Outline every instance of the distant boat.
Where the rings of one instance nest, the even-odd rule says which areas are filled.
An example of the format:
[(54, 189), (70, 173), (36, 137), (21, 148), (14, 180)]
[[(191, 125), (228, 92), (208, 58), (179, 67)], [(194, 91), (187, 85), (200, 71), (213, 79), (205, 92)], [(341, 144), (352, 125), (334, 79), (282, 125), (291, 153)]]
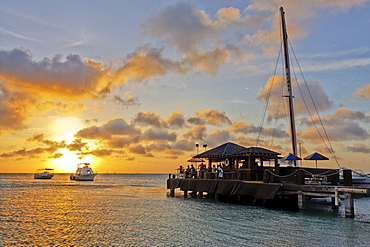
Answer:
[(75, 174), (71, 174), (70, 177), (71, 180), (84, 181), (94, 181), (94, 179), (97, 174), (93, 172), (92, 168), (89, 167), (90, 164), (88, 163), (81, 163), (77, 165), (77, 169)]
[(41, 169), (37, 169), (35, 173), (34, 174), (34, 179), (51, 179), (54, 175), (54, 169), (48, 168), (43, 168)]

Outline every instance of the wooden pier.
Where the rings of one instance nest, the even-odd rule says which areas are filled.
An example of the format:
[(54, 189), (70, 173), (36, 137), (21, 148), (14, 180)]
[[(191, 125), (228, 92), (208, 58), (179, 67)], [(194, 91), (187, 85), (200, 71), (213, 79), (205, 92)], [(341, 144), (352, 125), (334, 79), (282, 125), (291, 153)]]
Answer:
[[(354, 185), (352, 179), (352, 171), (347, 169), (336, 169), (314, 168), (287, 166), (281, 166), (278, 161), (280, 153), (258, 147), (250, 147), (248, 148), (229, 142), (197, 155), (192, 158), (207, 159), (208, 165), (200, 165), (197, 174), (193, 174), (181, 173), (182, 169), (176, 174), (170, 174), (167, 183), (167, 187), (170, 191), (170, 196), (174, 196), (176, 188), (184, 192), (184, 197), (187, 197), (189, 192), (191, 196), (218, 198), (222, 200), (257, 205), (262, 205), (269, 207), (287, 209), (305, 209), (306, 205), (306, 199), (317, 198), (331, 198), (332, 209), (339, 208), (339, 199), (344, 199), (345, 203), (345, 217), (354, 218), (354, 197), (357, 195), (370, 196), (370, 186), (366, 187), (362, 187)], [(223, 179), (217, 179), (217, 174), (213, 168), (215, 163), (223, 169)], [(266, 164), (266, 161), (273, 162), (272, 164)]]
[[(370, 187), (366, 187), (352, 186), (351, 176), (345, 176), (344, 184), (328, 184), (314, 183), (306, 178), (302, 175), (297, 183), (287, 182), (270, 182), (265, 180), (271, 180), (270, 172), (265, 172), (264, 181), (248, 181), (232, 179), (221, 179), (179, 178), (175, 175), (170, 174), (167, 183), (167, 187), (170, 191), (170, 196), (173, 197), (177, 188), (184, 192), (184, 197), (188, 197), (189, 191), (192, 196), (202, 197), (204, 196), (222, 199), (229, 201), (248, 202), (249, 204), (262, 205), (269, 207), (278, 207), (288, 209), (305, 209), (307, 198), (326, 198), (330, 196), (333, 210), (339, 208), (339, 199), (344, 199), (345, 205), (345, 217), (354, 218), (354, 201), (355, 195), (359, 195), (370, 196)], [(299, 172), (294, 176), (299, 178)], [(350, 170), (344, 172), (350, 174)]]

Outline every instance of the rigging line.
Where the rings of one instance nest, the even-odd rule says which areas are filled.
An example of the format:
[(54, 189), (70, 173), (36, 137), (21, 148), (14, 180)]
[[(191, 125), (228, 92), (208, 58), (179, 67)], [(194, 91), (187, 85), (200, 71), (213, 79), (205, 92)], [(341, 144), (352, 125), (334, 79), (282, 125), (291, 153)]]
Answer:
[(327, 141), (329, 144), (330, 148), (329, 148), (321, 134), (314, 120), (310, 111), (309, 110), (301, 90), (298, 83), (297, 84), (304, 103), (308, 112), (310, 116), (311, 120), (320, 136), (326, 147), (333, 157), (337, 164), (339, 168), (340, 166), (338, 160), (336, 156), (333, 148), (322, 120), (315, 103), (313, 99), (312, 95), (310, 91), (303, 73), (296, 56), (294, 51), (290, 43), (291, 42), (289, 42), (291, 50), (292, 50), (294, 56), (299, 69), (304, 82), (310, 97), (312, 103), (317, 114), (319, 120), (323, 129), (326, 139), (327, 137)]
[[(273, 86), (275, 80), (275, 76), (273, 76), (273, 77), (270, 88), (269, 89), (268, 95), (267, 95), (265, 108), (263, 113), (261, 122), (260, 126), (260, 130), (258, 136), (256, 144), (256, 147), (258, 147), (260, 139), (263, 129), (263, 125), (266, 115), (269, 102)], [(274, 75), (276, 75), (277, 68), (279, 59), (280, 59), (281, 49), (283, 48), (280, 48), (280, 50), (275, 66)]]
[[(274, 121), (274, 127), (272, 131), (272, 135), (271, 142), (269, 148), (269, 149), (273, 149), (275, 133), (275, 129), (276, 129), (279, 117), (278, 113), (279, 111), (279, 107), (277, 107), (275, 108)], [(286, 112), (285, 106), (283, 101), (282, 103), (282, 97), (279, 97), (278, 99), (277, 106), (278, 106), (282, 105), (284, 109), (285, 114)], [(279, 53), (279, 55), (278, 60), (282, 59), (282, 55), (281, 57), (282, 51), (282, 46)], [(280, 95), (283, 95), (284, 84), (281, 84), (281, 91)], [(284, 69), (282, 65), (282, 73), (284, 73)], [(275, 71), (274, 78), (276, 77), (276, 69)]]

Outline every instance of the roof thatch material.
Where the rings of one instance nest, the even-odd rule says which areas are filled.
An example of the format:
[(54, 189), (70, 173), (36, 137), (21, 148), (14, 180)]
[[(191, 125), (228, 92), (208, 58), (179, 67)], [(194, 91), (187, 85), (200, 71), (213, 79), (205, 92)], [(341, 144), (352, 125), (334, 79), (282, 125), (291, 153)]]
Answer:
[(246, 155), (267, 156), (276, 156), (281, 154), (270, 150), (258, 147), (251, 147), (247, 148), (236, 144), (231, 142), (228, 142), (217, 147), (197, 155), (193, 157), (196, 158), (204, 158), (219, 157), (240, 156)]

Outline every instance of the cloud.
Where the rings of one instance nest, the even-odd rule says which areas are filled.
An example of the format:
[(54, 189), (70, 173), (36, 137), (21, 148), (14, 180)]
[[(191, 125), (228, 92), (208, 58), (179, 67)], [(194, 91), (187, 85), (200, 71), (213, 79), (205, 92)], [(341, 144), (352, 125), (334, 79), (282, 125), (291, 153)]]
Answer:
[(167, 120), (167, 122), (170, 127), (177, 128), (185, 127), (186, 126), (186, 122), (184, 117), (180, 112), (179, 114), (179, 110), (177, 110), (171, 113), (170, 114)]
[(364, 154), (370, 153), (370, 146), (368, 145), (366, 145), (362, 143), (356, 143), (352, 146), (347, 146), (347, 150), (350, 152), (351, 152), (366, 153)]
[(114, 76), (115, 80), (125, 82), (130, 79), (137, 81), (144, 81), (150, 78), (157, 76), (163, 76), (169, 72), (184, 74), (188, 71), (187, 65), (180, 61), (169, 59), (164, 58), (162, 55), (163, 48), (157, 48), (153, 47), (149, 44), (139, 47), (133, 52), (127, 55), (125, 59), (122, 59), (122, 65), (118, 65), (119, 68), (115, 69)]
[[(347, 125), (345, 124), (350, 123), (354, 122), (357, 123), (361, 122), (366, 123), (370, 122), (370, 116), (361, 111), (350, 110), (350, 109), (343, 107), (339, 107), (333, 114), (329, 115), (325, 115), (321, 117), (321, 121), (322, 121), (324, 125), (332, 126), (335, 125)], [(313, 126), (313, 123), (317, 123), (316, 124), (320, 123), (320, 119), (317, 117), (313, 117), (313, 119), (309, 120), (307, 118), (303, 118), (302, 117), (301, 122), (309, 126)]]
[[(315, 113), (315, 108), (320, 112), (331, 109), (333, 103), (330, 101), (328, 96), (321, 85), (317, 82), (311, 81), (307, 81), (306, 84), (297, 81), (295, 77), (292, 78), (292, 87), (294, 99), (294, 109), (296, 114), (307, 115), (308, 113), (307, 108), (311, 113)], [(288, 95), (286, 83), (284, 77), (277, 75), (270, 77), (266, 83), (264, 88), (260, 88), (257, 98), (258, 100), (268, 102), (267, 112), (269, 120), (282, 118), (286, 117), (289, 107), (286, 100), (285, 104), (282, 97)], [(314, 107), (311, 98), (315, 99), (315, 106)]]
[(167, 123), (157, 114), (153, 112), (139, 112), (133, 120), (133, 123), (144, 126), (150, 126), (160, 128), (164, 127), (165, 128), (167, 127)]
[(146, 154), (147, 154), (147, 152), (145, 148), (145, 147), (140, 144), (137, 144), (135, 145), (131, 147), (130, 146), (130, 150), (129, 148), (130, 152), (143, 155)]
[(228, 131), (232, 131), (236, 133), (243, 133), (247, 135), (253, 134), (257, 134), (261, 132), (262, 135), (267, 136), (272, 136), (278, 138), (288, 138), (289, 136), (286, 132), (279, 128), (275, 128), (267, 127), (263, 128), (262, 133), (261, 131), (261, 127), (258, 127), (252, 124), (248, 124), (247, 122), (235, 121), (234, 121), (230, 127), (231, 128), (225, 129)]
[(116, 119), (112, 119), (105, 124), (101, 126), (94, 126), (88, 127), (78, 131), (75, 135), (75, 137), (87, 139), (93, 139), (104, 140), (104, 139), (108, 140), (113, 138), (113, 136), (125, 136), (136, 135), (140, 134), (140, 131), (134, 127), (135, 126), (129, 124), (122, 118), (118, 118)]
[(67, 145), (66, 148), (71, 151), (83, 151), (81, 150), (88, 147), (88, 143), (87, 142), (83, 142), (83, 140), (81, 139), (74, 139), (71, 144)]
[(36, 103), (36, 99), (29, 97), (27, 94), (19, 92), (13, 92), (6, 89), (1, 85), (1, 79), (0, 82), (0, 135), (4, 132), (14, 130), (18, 130), (22, 129), (26, 127), (24, 123), (32, 114), (27, 109), (29, 105), (33, 105)]
[[(301, 123), (309, 126), (306, 131), (304, 131), (298, 134), (299, 137), (305, 140), (314, 142), (315, 143), (322, 142), (320, 135), (326, 140), (326, 133), (331, 141), (338, 141), (365, 140), (370, 137), (369, 133), (360, 125), (361, 123), (365, 124), (370, 122), (370, 116), (366, 115), (364, 112), (351, 110), (344, 107), (340, 107), (333, 114), (321, 116), (322, 118), (314, 117), (310, 120), (303, 118), (301, 119)], [(317, 129), (313, 127), (315, 122)], [(325, 127), (325, 132), (322, 126), (322, 123)]]
[(225, 143), (231, 140), (231, 136), (229, 131), (221, 130), (216, 130), (212, 133), (211, 133), (207, 136), (206, 143), (210, 146), (216, 146), (220, 144), (221, 143)]
[(1, 65), (0, 72), (0, 78), (8, 83), (2, 85), (10, 90), (18, 90), (30, 92), (47, 96), (57, 96), (64, 99), (72, 99), (75, 97), (89, 99), (97, 96), (100, 87), (105, 86), (103, 78), (106, 77), (109, 71), (105, 70), (102, 63), (93, 60), (81, 59), (79, 55), (68, 55), (63, 61), (61, 55), (55, 55), (52, 59), (44, 58), (41, 62), (34, 61), (29, 51), (24, 49), (16, 48), (9, 51), (0, 50), (0, 61)]
[(140, 142), (139, 141), (139, 136), (130, 136), (126, 137), (115, 137), (111, 139), (106, 141), (105, 144), (106, 145), (111, 148), (117, 148), (119, 149), (127, 147), (132, 144)]
[(205, 139), (207, 135), (207, 130), (205, 126), (203, 125), (197, 125), (193, 127), (194, 128), (189, 130), (183, 135), (185, 138), (189, 138), (193, 140), (205, 140)]
[[(44, 140), (45, 136), (43, 133), (35, 133), (32, 137), (27, 139), (26, 142), (29, 143), (38, 143), (42, 145), (43, 146), (48, 146), (46, 147), (39, 147), (31, 149), (27, 149), (25, 148), (19, 150), (1, 154), (0, 157), (5, 158), (11, 158), (13, 157), (22, 156), (30, 158), (35, 158), (40, 156), (44, 154), (49, 154), (50, 159), (51, 158), (57, 158), (61, 157), (60, 153), (55, 153), (60, 149), (67, 148), (68, 146), (64, 140), (59, 142), (51, 140), (45, 139)], [(74, 143), (69, 147), (73, 147), (76, 143)]]
[(240, 50), (237, 46), (229, 44), (220, 44), (221, 37), (220, 28), (232, 22), (232, 12), (236, 15), (237, 9), (229, 9), (221, 10), (217, 13), (215, 22), (203, 11), (196, 9), (192, 4), (184, 2), (178, 2), (178, 3), (165, 6), (154, 16), (146, 20), (142, 25), (146, 33), (165, 42), (168, 46), (172, 47), (184, 55), (179, 59), (177, 64), (181, 64), (182, 72), (189, 71), (194, 68), (200, 69), (212, 75), (216, 75), (219, 69), (226, 61), (230, 56), (235, 57), (241, 57)]
[(195, 146), (195, 142), (189, 139), (180, 139), (175, 143), (171, 146), (176, 150), (186, 151), (190, 151), (194, 150)]
[(136, 105), (140, 104), (137, 102), (139, 102), (138, 98), (133, 98), (135, 97), (131, 96), (129, 91), (128, 91), (124, 93), (124, 97), (122, 97), (119, 95), (113, 95), (114, 101), (124, 106)]
[(91, 153), (93, 155), (96, 157), (108, 157), (114, 154), (115, 153), (120, 153), (120, 154), (124, 153), (123, 151), (119, 151), (110, 149), (95, 149), (97, 150), (92, 150)]
[(154, 16), (145, 21), (142, 25), (146, 33), (158, 38), (163, 39), (176, 48), (184, 53), (197, 51), (200, 44), (217, 37), (216, 30), (212, 27), (212, 23), (204, 11), (197, 10), (194, 6), (189, 3), (183, 2), (179, 2), (164, 7)]
[(357, 90), (354, 94), (355, 98), (360, 100), (367, 101), (365, 100), (370, 100), (370, 84), (367, 85), (359, 89), (357, 89)]
[(145, 131), (141, 137), (142, 140), (151, 141), (165, 140), (173, 142), (176, 141), (177, 136), (175, 132), (169, 133), (167, 131), (163, 130), (155, 130), (150, 128)]
[(219, 126), (227, 124), (231, 124), (231, 120), (227, 117), (225, 112), (221, 112), (217, 110), (205, 109), (207, 110), (197, 110), (195, 115), (191, 118), (187, 120), (189, 123), (199, 125), (207, 124)]
[(361, 127), (358, 123), (353, 122), (349, 122), (344, 125), (340, 125), (325, 127), (325, 132), (322, 126), (317, 129), (313, 127), (308, 127), (306, 131), (302, 132), (298, 132), (298, 137), (304, 140), (309, 141), (313, 143), (322, 143), (323, 141), (319, 135), (320, 132), (324, 140), (327, 141), (326, 135), (324, 133), (326, 132), (330, 140), (330, 141), (334, 141), (339, 142), (344, 141), (365, 140), (369, 138), (369, 135), (366, 130)]
[(40, 61), (34, 61), (31, 54), (28, 50), (21, 48), (17, 48), (8, 51), (0, 50), (0, 86), (1, 120), (0, 127), (2, 131), (18, 130), (26, 127), (26, 121), (35, 114), (43, 114), (55, 108), (60, 115), (83, 110), (85, 105), (75, 100), (96, 98), (99, 94), (99, 89), (106, 87), (104, 78), (108, 75), (108, 71), (104, 69), (102, 63), (96, 62), (92, 60), (83, 60), (77, 55), (68, 55), (64, 61), (61, 55), (57, 55), (51, 59), (45, 58)]

